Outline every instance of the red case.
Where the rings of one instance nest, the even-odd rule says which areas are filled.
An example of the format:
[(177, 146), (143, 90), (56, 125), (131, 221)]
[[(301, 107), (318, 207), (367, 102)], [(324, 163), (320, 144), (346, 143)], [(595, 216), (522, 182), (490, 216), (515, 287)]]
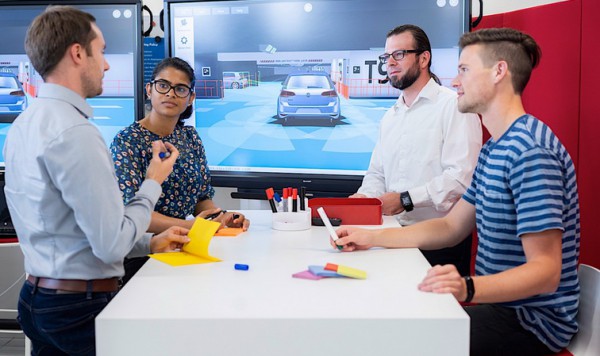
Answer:
[(322, 206), (329, 218), (341, 218), (341, 225), (380, 225), (383, 223), (382, 210), (382, 204), (380, 200), (375, 198), (314, 198), (309, 200), (308, 205), (311, 209), (311, 217), (319, 217), (317, 209)]

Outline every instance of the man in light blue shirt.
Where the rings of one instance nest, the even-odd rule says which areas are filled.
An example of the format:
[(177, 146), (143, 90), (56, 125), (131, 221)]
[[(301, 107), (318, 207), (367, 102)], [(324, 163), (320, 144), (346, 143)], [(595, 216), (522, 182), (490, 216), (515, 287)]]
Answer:
[[(99, 95), (102, 91), (102, 77), (109, 66), (104, 57), (104, 39), (93, 16), (70, 7), (57, 6), (49, 8), (34, 20), (27, 33), (25, 47), (32, 64), (45, 81), (39, 90), (38, 98), (15, 121), (8, 133), (4, 150), (6, 161), (6, 192), (7, 201), (25, 258), (25, 270), (29, 276), (22, 289), (19, 304), (19, 323), (32, 342), (33, 354), (44, 353), (78, 355), (95, 355), (94, 319), (118, 290), (118, 278), (124, 274), (123, 259), (127, 256), (138, 256), (153, 252), (172, 251), (188, 241), (187, 229), (173, 227), (158, 235), (146, 234), (153, 208), (161, 193), (161, 184), (171, 172), (179, 152), (173, 145), (159, 141), (152, 143), (153, 157), (140, 190), (127, 206), (123, 206), (110, 154), (97, 128), (88, 121), (93, 111), (84, 99)], [(159, 152), (171, 151), (170, 158), (159, 159)]]

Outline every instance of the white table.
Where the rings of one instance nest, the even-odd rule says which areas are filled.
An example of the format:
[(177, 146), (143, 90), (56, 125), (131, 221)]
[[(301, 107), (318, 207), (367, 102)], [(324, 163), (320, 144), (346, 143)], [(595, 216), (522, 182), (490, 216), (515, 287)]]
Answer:
[[(96, 319), (97, 351), (99, 356), (134, 355), (327, 355), (468, 355), (469, 335), (469, 318), (452, 296), (420, 292), (416, 288), (430, 266), (418, 249), (374, 250), (346, 253), (332, 250), (325, 227), (314, 227), (307, 231), (283, 232), (270, 229), (271, 213), (267, 211), (244, 211), (252, 223), (249, 231), (235, 238), (215, 237), (210, 246), (211, 254), (224, 260), (218, 263), (173, 267), (154, 260), (149, 261)], [(316, 281), (292, 278), (292, 274), (307, 269), (307, 265), (323, 265), (328, 262), (346, 265), (368, 271), (368, 278), (364, 280), (328, 278)], [(249, 271), (234, 270), (234, 263), (249, 264)], [(386, 218), (385, 225), (394, 224), (392, 220)]]

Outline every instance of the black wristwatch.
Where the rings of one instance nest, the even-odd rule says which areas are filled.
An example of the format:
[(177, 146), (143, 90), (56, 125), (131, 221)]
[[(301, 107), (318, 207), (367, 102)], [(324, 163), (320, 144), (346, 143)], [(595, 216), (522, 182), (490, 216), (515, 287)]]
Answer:
[(408, 191), (405, 191), (400, 193), (400, 200), (401, 204), (406, 212), (411, 212), (414, 208), (414, 206), (411, 198)]

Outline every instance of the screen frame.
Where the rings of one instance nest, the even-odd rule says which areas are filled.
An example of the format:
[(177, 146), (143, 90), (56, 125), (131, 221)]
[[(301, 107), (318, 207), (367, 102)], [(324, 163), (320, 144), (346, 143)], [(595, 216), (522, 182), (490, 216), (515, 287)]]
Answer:
[(134, 118), (133, 122), (143, 117), (144, 111), (144, 94), (143, 71), (143, 55), (142, 16), (143, 18), (141, 0), (0, 0), (0, 7), (5, 6), (23, 7), (36, 6), (63, 5), (80, 6), (101, 5), (135, 5), (136, 11), (136, 22), (135, 26), (138, 30), (138, 36), (135, 37), (134, 56), (134, 85), (135, 87), (133, 95), (134, 103)]
[[(267, 172), (211, 170), (212, 185), (216, 187), (229, 187), (238, 189), (238, 193), (232, 193), (232, 198), (264, 199), (264, 189), (271, 186), (276, 190), (280, 190), (285, 187), (296, 187), (305, 186), (308, 196), (312, 197), (325, 196), (329, 197), (346, 196), (356, 192), (362, 183), (364, 175), (326, 174), (283, 173)], [(171, 36), (171, 4), (210, 2), (234, 2), (239, 0), (164, 0), (163, 13), (165, 52), (165, 57), (171, 57), (174, 52)], [(471, 0), (458, 0), (463, 7), (462, 22), (463, 33), (471, 32)], [(210, 157), (206, 157), (209, 163)]]

